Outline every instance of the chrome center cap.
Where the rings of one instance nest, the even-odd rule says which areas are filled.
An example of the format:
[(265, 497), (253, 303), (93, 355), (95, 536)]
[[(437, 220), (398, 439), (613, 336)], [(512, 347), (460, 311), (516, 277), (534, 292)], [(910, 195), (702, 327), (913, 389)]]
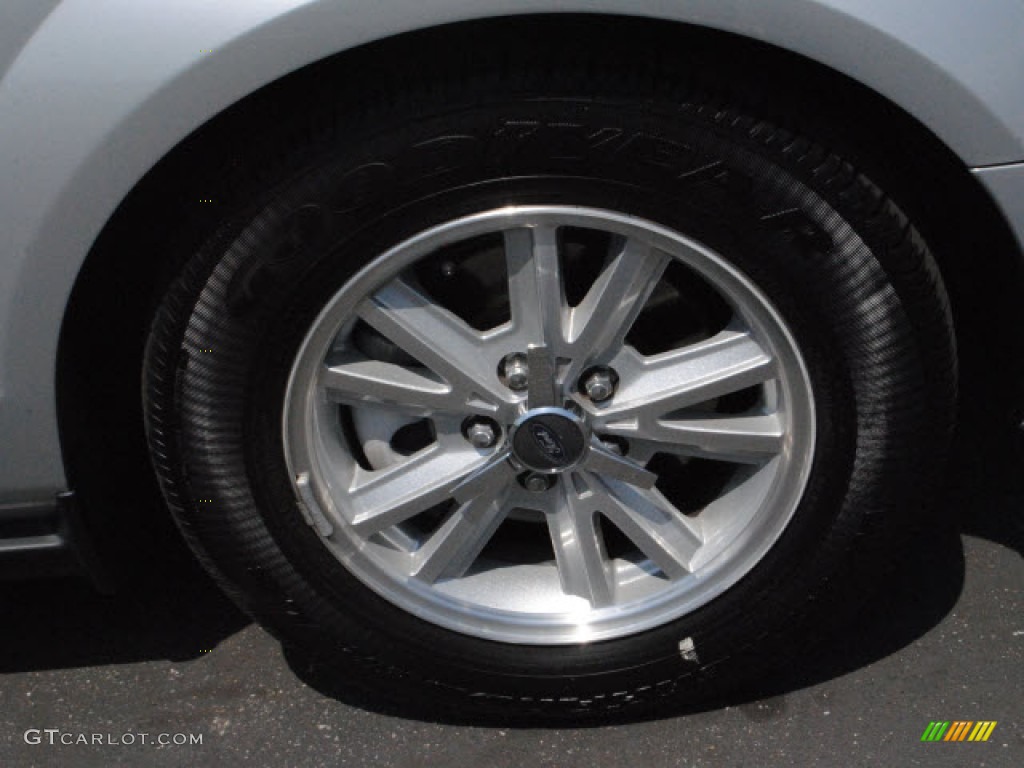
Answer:
[(565, 409), (553, 407), (531, 409), (514, 423), (511, 432), (511, 447), (515, 459), (525, 467), (538, 473), (553, 474), (564, 472), (576, 466), (584, 456), (589, 442), (589, 432), (584, 421), (574, 413)]

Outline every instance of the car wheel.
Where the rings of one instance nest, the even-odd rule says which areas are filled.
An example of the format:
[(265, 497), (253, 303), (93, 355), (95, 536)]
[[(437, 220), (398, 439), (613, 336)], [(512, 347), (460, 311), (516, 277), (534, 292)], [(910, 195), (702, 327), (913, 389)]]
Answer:
[(469, 697), (504, 711), (603, 711), (668, 695), (694, 699), (726, 689), (797, 653), (884, 579), (943, 457), (953, 414), (955, 357), (947, 302), (936, 267), (919, 235), (884, 192), (823, 145), (661, 78), (628, 78), (594, 69), (558, 78), (517, 66), (487, 77), (417, 84), (341, 118), (311, 110), (287, 130), (270, 128), (230, 149), (231, 167), (260, 169), (225, 185), (219, 225), (168, 288), (150, 333), (143, 374), (147, 432), (164, 496), (190, 544), (235, 600), (288, 642), (325, 658), (372, 667), (399, 694), (455, 701)]

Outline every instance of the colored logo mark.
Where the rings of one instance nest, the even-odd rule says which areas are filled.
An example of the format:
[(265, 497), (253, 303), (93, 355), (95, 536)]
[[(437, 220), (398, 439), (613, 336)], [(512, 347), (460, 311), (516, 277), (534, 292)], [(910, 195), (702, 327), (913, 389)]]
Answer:
[(930, 722), (921, 737), (921, 742), (931, 742), (942, 741), (961, 742), (965, 741), (980, 742), (987, 741), (991, 735), (997, 723), (996, 721), (939, 721)]

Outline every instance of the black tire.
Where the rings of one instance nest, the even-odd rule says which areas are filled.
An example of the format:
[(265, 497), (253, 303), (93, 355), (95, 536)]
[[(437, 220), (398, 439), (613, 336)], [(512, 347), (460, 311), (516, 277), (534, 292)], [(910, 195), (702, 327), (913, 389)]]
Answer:
[[(722, 691), (807, 648), (826, 622), (847, 617), (904, 542), (945, 453), (954, 412), (956, 363), (950, 315), (940, 276), (924, 243), (893, 201), (854, 168), (815, 142), (672, 84), (671, 79), (574, 65), (552, 80), (541, 68), (508, 67), (469, 80), (411, 83), (389, 103), (379, 99), (341, 120), (308, 114), (284, 131), (272, 128), (232, 149), (232, 166), (261, 168), (224, 191), (221, 224), (171, 285), (152, 325), (143, 371), (146, 423), (153, 460), (169, 507), (201, 560), (242, 607), (288, 643), (383, 675), (392, 694), (457, 704), (471, 696), (508, 713), (604, 711), (669, 695), (691, 700)], [(283, 458), (280, 431), (283, 392), (294, 354), (312, 320), (335, 291), (375, 254), (443, 220), (515, 202), (582, 204), (642, 216), (708, 244), (746, 274), (772, 299), (796, 336), (811, 375), (819, 426), (813, 468), (802, 501), (782, 538), (744, 580), (702, 608), (656, 629), (614, 640), (575, 646), (522, 646), (483, 641), (416, 619), (370, 591), (329, 554), (299, 513)], [(697, 654), (679, 652), (683, 638), (691, 638)]]

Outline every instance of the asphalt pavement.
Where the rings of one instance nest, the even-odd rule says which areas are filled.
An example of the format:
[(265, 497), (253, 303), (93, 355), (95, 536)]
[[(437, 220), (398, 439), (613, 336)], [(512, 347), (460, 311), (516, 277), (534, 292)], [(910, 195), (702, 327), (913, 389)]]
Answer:
[[(435, 712), (386, 704), (335, 681), (320, 681), (235, 609), (197, 569), (181, 565), (159, 569), (143, 596), (101, 596), (82, 580), (27, 582), (0, 586), (0, 766), (153, 766), (289, 766), (354, 765), (522, 767), (687, 766), (699, 767), (854, 766), (1022, 766), (1024, 756), (1024, 493), (974, 473), (951, 479), (945, 501), (951, 512), (950, 523), (938, 523), (909, 550), (889, 588), (873, 601), (856, 626), (788, 674), (714, 710), (667, 711), (639, 722), (551, 728), (476, 723), (472, 714), (440, 720)], [(987, 742), (921, 742), (922, 734), (933, 721), (995, 721)]]

